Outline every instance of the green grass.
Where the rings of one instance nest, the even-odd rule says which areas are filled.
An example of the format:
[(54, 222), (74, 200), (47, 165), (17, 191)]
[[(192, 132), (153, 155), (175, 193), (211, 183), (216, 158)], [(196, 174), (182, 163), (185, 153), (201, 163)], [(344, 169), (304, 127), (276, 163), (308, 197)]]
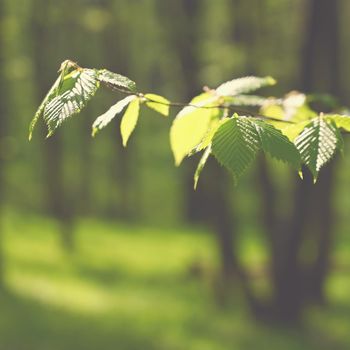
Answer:
[[(333, 273), (328, 286), (331, 300), (330, 308), (310, 310), (305, 327), (291, 330), (271, 328), (251, 321), (238, 294), (233, 292), (231, 301), (223, 306), (217, 301), (220, 290), (217, 284), (216, 269), (217, 259), (214, 238), (208, 233), (185, 229), (177, 230), (146, 228), (84, 220), (77, 225), (77, 252), (69, 257), (60, 248), (57, 227), (48, 219), (10, 215), (7, 219), (5, 242), (6, 258), (6, 280), (7, 292), (0, 294), (0, 350), (88, 350), (92, 349), (149, 350), (222, 350), (230, 349), (245, 350), (350, 349), (350, 282), (346, 272)], [(254, 266), (265, 260), (261, 245), (250, 238), (242, 245)], [(193, 274), (193, 265), (199, 266), (201, 273)], [(339, 253), (340, 259), (344, 254), (343, 247)]]

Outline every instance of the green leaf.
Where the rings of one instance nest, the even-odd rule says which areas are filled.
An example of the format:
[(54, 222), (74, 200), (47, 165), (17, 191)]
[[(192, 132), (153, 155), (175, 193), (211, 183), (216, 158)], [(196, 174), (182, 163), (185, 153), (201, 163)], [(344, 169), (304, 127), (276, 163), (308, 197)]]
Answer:
[(310, 120), (306, 120), (298, 123), (292, 124), (287, 124), (280, 128), (281, 132), (291, 141), (293, 142), (295, 139), (303, 130), (310, 122)]
[(163, 115), (164, 116), (168, 116), (169, 114), (169, 107), (170, 101), (163, 97), (159, 95), (149, 93), (144, 95), (146, 99), (146, 103), (145, 104), (150, 108)]
[(120, 127), (123, 142), (123, 146), (126, 147), (129, 138), (136, 126), (138, 119), (140, 106), (140, 102), (139, 98), (135, 98), (137, 99), (132, 100), (129, 105), (122, 119)]
[(44, 106), (43, 115), (44, 120), (48, 126), (49, 132), (48, 136), (52, 135), (57, 128), (68, 118), (80, 112), (86, 105), (86, 104), (95, 93), (99, 86), (96, 71), (91, 69), (77, 69), (64, 78), (63, 84), (61, 86), (56, 92), (56, 96), (49, 100)]
[(341, 115), (337, 114), (331, 115), (328, 114), (324, 116), (327, 119), (325, 120), (333, 121), (338, 128), (341, 128), (345, 130), (346, 131), (350, 132), (350, 116), (345, 115)]
[(32, 138), (32, 135), (36, 125), (38, 121), (42, 115), (47, 104), (50, 100), (56, 96), (56, 92), (58, 87), (59, 86), (62, 79), (60, 75), (52, 86), (47, 94), (41, 103), (36, 112), (33, 119), (32, 120), (29, 127), (29, 142)]
[(60, 74), (50, 89), (41, 103), (35, 115), (30, 124), (29, 129), (29, 142), (32, 138), (32, 135), (35, 127), (38, 121), (42, 115), (44, 111), (47, 104), (55, 97), (59, 94), (63, 94), (63, 92), (67, 91), (69, 84), (67, 84), (67, 81), (71, 80), (73, 75), (77, 71), (76, 69), (72, 72), (70, 72), (72, 68), (77, 68), (77, 64), (69, 60), (65, 60), (61, 65), (59, 71)]
[(137, 97), (135, 95), (131, 95), (119, 101), (114, 105), (110, 107), (108, 111), (98, 117), (95, 121), (92, 126), (92, 136), (95, 136), (99, 130), (100, 130), (107, 126), (113, 119), (117, 114), (121, 113), (126, 106)]
[(295, 116), (301, 108), (305, 106), (306, 100), (306, 95), (302, 93), (300, 93), (296, 91), (293, 91), (289, 93), (282, 99), (283, 115), (283, 119), (286, 120), (290, 120), (288, 121), (294, 120)]
[(200, 143), (196, 148), (197, 152), (201, 151), (207, 148), (212, 142), (212, 140), (215, 134), (218, 129), (228, 118), (222, 118), (224, 119), (219, 118), (222, 117), (224, 113), (223, 110), (221, 110), (217, 109), (217, 114), (212, 116), (208, 130)]
[[(60, 74), (59, 79), (60, 79), (56, 92), (56, 94), (57, 96), (59, 91), (62, 95), (62, 93), (67, 90), (62, 90), (62, 86), (65, 81), (69, 79), (72, 75), (72, 73), (78, 69), (78, 67), (76, 63), (70, 60), (66, 60), (62, 62), (59, 71)], [(71, 70), (74, 69), (74, 71)]]
[(211, 153), (211, 145), (209, 145), (205, 150), (199, 162), (194, 175), (194, 189), (198, 188), (197, 187), (198, 181), (201, 173), (206, 164), (207, 161)]
[[(208, 131), (213, 115), (213, 109), (216, 110), (215, 108), (210, 108), (217, 98), (207, 94), (202, 94), (203, 98), (199, 101), (198, 97), (191, 101), (191, 106), (187, 106), (180, 111), (174, 120), (170, 132), (170, 138), (171, 146), (175, 159), (175, 164), (179, 165), (184, 158), (189, 155), (196, 146), (198, 146)], [(196, 106), (192, 105), (196, 103)]]
[(253, 126), (254, 125), (259, 136), (262, 149), (272, 157), (278, 160), (289, 163), (291, 165), (296, 169), (299, 169), (301, 160), (300, 155), (294, 144), (284, 135), (283, 135), (281, 131), (277, 129), (273, 126), (261, 120), (254, 118), (250, 118), (249, 120)]
[[(301, 93), (293, 91), (285, 96), (283, 99), (277, 99), (271, 98), (267, 99), (265, 104), (261, 107), (261, 113), (266, 116), (272, 117), (276, 119), (280, 119), (281, 121), (298, 122), (314, 119), (318, 115), (313, 111), (310, 108), (306, 103), (306, 96)], [(273, 121), (271, 124), (282, 128), (284, 124)]]
[(191, 105), (202, 106), (206, 104), (211, 103), (217, 101), (218, 98), (211, 92), (204, 92), (194, 97), (190, 102)]
[(310, 122), (296, 139), (295, 144), (301, 155), (302, 160), (310, 170), (314, 178), (316, 182), (320, 169), (334, 156), (337, 148), (341, 147), (342, 143), (342, 137), (334, 122), (326, 120), (324, 117), (320, 116)]
[(98, 71), (98, 77), (99, 81), (112, 86), (119, 88), (125, 89), (131, 92), (136, 92), (136, 83), (128, 78), (124, 76), (110, 71), (106, 69), (103, 69)]
[(266, 86), (270, 86), (276, 84), (276, 80), (271, 77), (265, 77), (261, 78), (261, 77), (248, 76), (246, 77), (240, 78), (229, 81), (222, 84), (216, 89), (216, 93), (220, 96), (233, 96), (250, 92)]
[(29, 127), (29, 131), (28, 140), (31, 141), (33, 133), (34, 130), (36, 125), (42, 114), (43, 108), (44, 110), (44, 105), (41, 104), (38, 109), (30, 123)]
[(261, 114), (263, 114), (265, 116), (277, 119), (283, 120), (285, 116), (284, 115), (284, 111), (283, 107), (279, 104), (278, 105), (278, 101), (274, 100), (272, 100), (272, 101), (264, 105), (261, 109)]
[(218, 162), (227, 168), (233, 173), (235, 180), (239, 178), (253, 161), (256, 153), (260, 147), (259, 136), (255, 128), (247, 117), (239, 117), (236, 116), (228, 120), (221, 125), (214, 136), (212, 144), (212, 151)]

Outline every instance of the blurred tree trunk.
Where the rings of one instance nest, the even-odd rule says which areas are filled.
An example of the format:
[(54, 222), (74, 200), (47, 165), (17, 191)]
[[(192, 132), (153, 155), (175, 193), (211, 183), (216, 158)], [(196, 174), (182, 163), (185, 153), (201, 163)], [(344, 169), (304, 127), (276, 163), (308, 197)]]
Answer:
[[(201, 179), (201, 183), (206, 185), (200, 185), (196, 192), (193, 189), (193, 177), (198, 161), (189, 159), (184, 163), (185, 173), (186, 209), (187, 219), (192, 222), (205, 222), (212, 226), (217, 238), (221, 258), (222, 274), (225, 280), (230, 280), (234, 277), (243, 276), (243, 271), (239, 268), (235, 250), (235, 244), (234, 239), (236, 232), (233, 219), (234, 213), (231, 207), (231, 203), (228, 190), (229, 184), (227, 180), (227, 175), (223, 169), (213, 162), (209, 161), (203, 174)], [(184, 91), (183, 95), (188, 101), (198, 93), (199, 81), (198, 77), (199, 63), (198, 61), (199, 53), (197, 53), (199, 40), (198, 23), (201, 17), (201, 3), (197, 0), (182, 0), (175, 2), (167, 3), (165, 8), (161, 7), (160, 12), (168, 30), (169, 41), (174, 49), (179, 60), (185, 81)]]
[[(342, 95), (341, 91), (340, 76), (340, 66), (339, 55), (340, 51), (339, 42), (339, 30), (338, 26), (339, 18), (339, 0), (313, 0), (310, 5), (309, 13), (310, 15), (302, 60), (302, 70), (301, 83), (302, 87), (306, 92), (317, 91), (331, 94), (338, 97)], [(312, 221), (312, 225), (316, 238), (317, 253), (309, 273), (308, 279), (310, 286), (310, 297), (320, 302), (324, 301), (324, 284), (328, 270), (330, 257), (329, 255), (332, 243), (332, 232), (334, 221), (334, 214), (332, 210), (332, 195), (334, 191), (334, 171), (335, 159), (321, 173), (318, 183), (314, 186), (310, 184), (311, 190), (311, 204), (308, 211)]]
[[(198, 26), (198, 22), (200, 19), (200, 13), (201, 5), (199, 0), (181, 0), (171, 4), (170, 9), (167, 3), (167, 9), (164, 13), (168, 13), (171, 17), (168, 24), (170, 41), (175, 49), (180, 65), (184, 79), (183, 98), (188, 101), (201, 92), (200, 89), (198, 74), (199, 69), (198, 54), (199, 39)], [(208, 201), (206, 189), (200, 187), (197, 191), (193, 191), (193, 177), (197, 164), (196, 160), (192, 159), (187, 159), (183, 166), (185, 173), (186, 219), (191, 222), (201, 222), (207, 218), (209, 213), (207, 212), (208, 208), (203, 205)]]
[(4, 54), (5, 50), (3, 25), (5, 16), (4, 1), (0, 0), (0, 288), (3, 288), (4, 270), (3, 235), (4, 235), (3, 220), (3, 207), (5, 199), (5, 188), (4, 183), (5, 171), (5, 154), (4, 150), (6, 133), (7, 133), (7, 99), (5, 65), (5, 59)]
[[(321, 171), (318, 183), (314, 185), (310, 173), (304, 169), (304, 181), (296, 177), (294, 192), (294, 204), (289, 222), (277, 223), (277, 218), (273, 218), (269, 226), (272, 236), (272, 269), (275, 293), (272, 310), (275, 318), (285, 321), (299, 320), (304, 306), (309, 302), (322, 302), (324, 298), (323, 288), (329, 265), (329, 256), (333, 223), (331, 196), (333, 192), (333, 183), (334, 161)], [(308, 25), (306, 32), (302, 61), (301, 78), (301, 88), (307, 92), (316, 91), (339, 94), (338, 48), (337, 11), (338, 0), (312, 0), (310, 4)], [(315, 252), (315, 257), (306, 256), (302, 249), (306, 246), (308, 254), (313, 254), (308, 245), (312, 242)]]
[(233, 43), (244, 51), (244, 63), (240, 75), (252, 75), (256, 74), (257, 69), (260, 64), (260, 60), (257, 60), (257, 54), (259, 54), (259, 44), (260, 34), (262, 30), (262, 25), (261, 21), (263, 16), (264, 4), (264, 0), (253, 0), (249, 1), (241, 0), (231, 0), (231, 10), (233, 15), (231, 36)]
[[(260, 156), (259, 161), (258, 181), (263, 199), (262, 207), (264, 223), (271, 249), (271, 269), (273, 280), (274, 297), (272, 301), (272, 305), (259, 308), (259, 317), (276, 319), (287, 322), (299, 319), (304, 306), (309, 301), (323, 301), (323, 288), (329, 265), (329, 255), (331, 244), (331, 232), (333, 220), (331, 201), (333, 179), (334, 161), (321, 171), (318, 182), (315, 186), (310, 175), (307, 170), (303, 181), (296, 177), (292, 212), (288, 221), (284, 220), (277, 215), (278, 203), (278, 198), (275, 187), (270, 178), (265, 160)], [(301, 79), (301, 89), (308, 91), (320, 91), (339, 95), (337, 8), (337, 1), (327, 0), (312, 0), (310, 9), (308, 25), (306, 33), (302, 60)], [(232, 0), (232, 9), (234, 14), (233, 29), (233, 40), (237, 45), (241, 45), (245, 52), (245, 64), (246, 74), (255, 74), (258, 41), (258, 37), (263, 28), (259, 28), (259, 19), (263, 16), (256, 16), (258, 7), (265, 6), (261, 0), (253, 5), (243, 0)], [(313, 259), (303, 256), (303, 247), (311, 241), (314, 245), (316, 253)]]
[[(296, 308), (295, 303), (299, 298), (297, 291), (298, 285), (295, 280), (299, 277), (298, 271), (294, 268), (294, 263), (297, 259), (297, 255), (300, 245), (302, 235), (301, 226), (305, 219), (304, 202), (299, 203), (298, 198), (295, 199), (300, 207), (291, 221), (292, 226), (287, 234), (285, 227), (290, 227), (281, 221), (276, 211), (278, 208), (278, 196), (274, 185), (268, 172), (268, 166), (266, 160), (262, 155), (258, 157), (257, 181), (262, 199), (262, 203), (261, 207), (264, 226), (267, 236), (268, 242), (271, 248), (271, 269), (273, 277), (273, 287), (278, 291), (275, 296), (273, 303), (278, 304), (276, 312), (275, 305), (271, 308), (267, 305), (254, 309), (257, 317), (262, 319), (275, 317), (275, 313), (286, 312), (281, 309), (286, 308), (289, 312), (293, 312)], [(254, 74), (258, 71), (257, 66), (261, 63), (255, 59), (262, 53), (259, 49), (259, 34), (263, 29), (263, 24), (259, 21), (263, 15), (258, 10), (264, 7), (264, 1), (254, 1), (254, 4), (243, 0), (231, 0), (232, 10), (233, 15), (232, 36), (233, 42), (244, 51), (245, 57), (243, 68), (243, 74), (249, 75)], [(286, 320), (295, 317), (287, 315)], [(284, 301), (286, 305), (280, 306)], [(295, 298), (295, 302), (290, 299)], [(305, 185), (304, 181), (301, 186)]]
[[(118, 188), (119, 196), (119, 201), (112, 196), (108, 212), (109, 215), (127, 221), (136, 219), (137, 205), (134, 194), (134, 189), (137, 187), (135, 183), (135, 176), (136, 172), (132, 171), (134, 162), (133, 155), (134, 146), (132, 140), (128, 145), (127, 151), (123, 146), (119, 134), (121, 118), (114, 118), (112, 127), (109, 131), (117, 156), (110, 160), (111, 167), (112, 185)], [(118, 16), (117, 9), (113, 5), (113, 1), (105, 0), (102, 3), (109, 12), (114, 14), (114, 20), (109, 23), (103, 34), (103, 51), (104, 63), (108, 69), (126, 76), (129, 74), (129, 64), (128, 59), (130, 52), (129, 42), (126, 38), (128, 34), (127, 29), (123, 27), (121, 20)]]
[[(92, 141), (91, 132), (84, 129), (81, 136), (80, 164), (79, 175), (80, 173), (79, 182), (79, 189), (77, 201), (77, 206), (76, 210), (80, 215), (85, 216), (90, 216), (92, 208), (91, 207), (92, 199), (91, 190), (93, 183), (93, 178), (91, 168), (92, 161), (91, 152), (91, 145)], [(91, 118), (86, 122), (92, 124)]]
[[(46, 140), (43, 146), (45, 160), (46, 164), (45, 168), (46, 172), (45, 177), (46, 184), (47, 206), (48, 212), (57, 219), (60, 226), (60, 230), (62, 247), (69, 252), (74, 251), (73, 224), (73, 211), (72, 202), (68, 198), (64, 180), (64, 165), (63, 142), (62, 134), (59, 133)], [(32, 31), (33, 35), (33, 49), (35, 73), (40, 98), (45, 96), (52, 83), (53, 80), (48, 77), (47, 72), (51, 71), (50, 67), (52, 62), (51, 57), (47, 57), (46, 52), (56, 52), (57, 44), (51, 40), (56, 36), (52, 33), (61, 33), (66, 27), (60, 22), (56, 22), (57, 28), (50, 22), (50, 8), (55, 2), (44, 0), (40, 0), (33, 9)]]

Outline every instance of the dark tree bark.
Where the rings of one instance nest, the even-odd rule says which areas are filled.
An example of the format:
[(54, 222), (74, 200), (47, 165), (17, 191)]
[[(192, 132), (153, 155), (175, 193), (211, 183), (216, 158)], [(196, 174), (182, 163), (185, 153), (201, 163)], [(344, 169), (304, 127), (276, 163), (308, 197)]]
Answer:
[[(160, 11), (167, 14), (167, 20), (168, 32), (171, 44), (176, 51), (176, 55), (179, 61), (184, 79), (183, 98), (188, 101), (197, 94), (200, 94), (200, 89), (198, 73), (200, 66), (197, 53), (199, 41), (198, 24), (200, 17), (201, 2), (197, 0), (182, 0), (178, 1), (165, 4), (160, 4), (167, 7)], [(190, 222), (197, 223), (207, 219), (209, 213), (207, 208), (203, 205), (208, 201), (206, 190), (202, 188), (195, 192), (193, 190), (193, 175), (197, 165), (195, 159), (188, 159), (183, 166), (185, 174), (184, 179), (186, 200), (185, 203), (186, 207), (185, 211), (186, 219)]]
[(244, 64), (240, 73), (242, 75), (255, 75), (259, 64), (259, 60), (257, 60), (257, 54), (259, 54), (259, 45), (260, 33), (263, 27), (261, 22), (263, 17), (264, 9), (264, 1), (258, 0), (244, 1), (246, 0), (231, 0), (232, 25), (231, 36), (233, 44), (241, 48), (244, 52)]
[[(74, 250), (73, 226), (73, 209), (72, 198), (68, 197), (64, 179), (64, 160), (63, 141), (62, 134), (58, 133), (44, 142), (43, 148), (44, 154), (45, 168), (46, 172), (45, 177), (46, 192), (47, 198), (46, 200), (48, 213), (58, 220), (60, 227), (61, 240), (62, 246), (66, 251), (70, 252)], [(45, 74), (52, 70), (48, 68), (48, 64), (52, 64), (52, 60), (44, 54), (51, 48), (53, 52), (57, 52), (54, 48), (59, 49), (52, 39), (54, 37), (58, 38), (52, 33), (62, 33), (61, 23), (58, 23), (59, 28), (54, 28), (49, 19), (50, 7), (54, 4), (45, 0), (36, 5), (33, 9), (32, 32), (33, 30), (33, 51), (36, 80), (38, 87), (38, 94), (40, 99), (45, 96), (53, 80)], [(65, 26), (66, 30), (68, 34), (69, 26)]]
[[(313, 91), (317, 92), (328, 93), (338, 97), (342, 96), (340, 80), (339, 43), (339, 30), (338, 26), (339, 12), (339, 0), (313, 0), (310, 4), (308, 26), (303, 52), (301, 84), (305, 91), (309, 92)], [(334, 218), (334, 214), (332, 210), (332, 195), (334, 187), (334, 169), (335, 159), (321, 172), (319, 180), (316, 186), (309, 185), (311, 188), (311, 204), (309, 208), (309, 214), (311, 217), (314, 230), (317, 248), (317, 254), (315, 260), (310, 268), (310, 272), (308, 277), (310, 286), (309, 297), (319, 302), (324, 302), (324, 283), (327, 275), (329, 264), (329, 255), (332, 243), (332, 233)]]
[(306, 23), (307, 26), (304, 44), (302, 52), (301, 79), (300, 77), (301, 88), (308, 92), (318, 92), (329, 93), (337, 96), (341, 95), (339, 59), (339, 33), (338, 22), (339, 16), (338, 12), (339, 0), (311, 0), (308, 11), (309, 17)]
[[(119, 133), (121, 118), (115, 118), (112, 122), (113, 125), (106, 130), (107, 135), (112, 141), (113, 149), (112, 156), (107, 160), (109, 169), (108, 180), (110, 187), (114, 189), (109, 192), (102, 214), (109, 218), (122, 220), (126, 221), (135, 220), (139, 212), (138, 207), (137, 194), (137, 171), (134, 171), (135, 157), (134, 146), (132, 140), (128, 145), (127, 150), (123, 147)], [(128, 76), (130, 69), (129, 65), (130, 49), (130, 41), (126, 39), (129, 34), (127, 27), (123, 26), (121, 17), (119, 13), (121, 6), (129, 6), (124, 4), (119, 5), (110, 0), (90, 0), (90, 3), (111, 15), (112, 20), (108, 21), (105, 27), (97, 33), (90, 33), (98, 36), (94, 38), (98, 43), (97, 63), (110, 70)], [(85, 134), (83, 138), (84, 145), (88, 146), (83, 148), (83, 168), (88, 169), (90, 157), (89, 151), (91, 143), (91, 138), (90, 134)], [(81, 192), (85, 193), (84, 197), (89, 198), (89, 190), (92, 180), (89, 172), (84, 171), (81, 187)], [(105, 97), (106, 104), (104, 108), (109, 105), (116, 103), (117, 100), (126, 97), (121, 94), (118, 96), (115, 91), (112, 98)], [(85, 54), (91, 55), (91, 50), (88, 46)]]
[[(333, 184), (334, 161), (321, 171), (317, 185), (314, 185), (310, 173), (306, 170), (303, 182), (297, 176), (295, 180), (293, 206), (288, 219), (281, 218), (278, 213), (278, 195), (269, 175), (265, 161), (261, 157), (259, 161), (258, 182), (263, 201), (262, 216), (271, 251), (271, 269), (274, 294), (271, 304), (259, 309), (257, 316), (287, 322), (294, 322), (299, 319), (306, 303), (313, 301), (320, 301), (324, 300), (323, 289), (329, 266), (329, 254), (331, 246), (331, 234), (333, 219), (331, 200)], [(338, 1), (326, 0), (311, 0), (301, 63), (301, 90), (330, 93), (336, 95), (340, 94), (338, 54), (339, 52), (337, 20), (338, 16), (337, 11)], [(255, 73), (257, 37), (262, 28), (258, 31), (255, 13), (252, 4), (241, 0), (232, 0), (232, 11), (234, 15), (233, 36), (233, 41), (244, 49), (246, 58), (245, 65), (246, 73)], [(315, 258), (305, 263), (305, 257), (301, 256), (303, 246), (311, 239), (316, 248)], [(262, 1), (253, 5), (264, 6)]]
[[(271, 246), (272, 250), (272, 270), (275, 294), (272, 309), (272, 317), (286, 322), (295, 321), (299, 319), (306, 304), (312, 302), (321, 302), (325, 299), (323, 289), (329, 266), (329, 256), (332, 240), (333, 217), (331, 201), (333, 190), (334, 160), (325, 169), (321, 170), (318, 182), (315, 186), (310, 174), (305, 168), (303, 181), (296, 177), (295, 183), (293, 207), (289, 221), (280, 224), (276, 224), (277, 219), (267, 220), (275, 223), (267, 225), (273, 238)], [(337, 12), (338, 0), (312, 0), (310, 4), (309, 15), (302, 58), (301, 75), (301, 88), (307, 92), (315, 91), (327, 93), (339, 94), (340, 90), (338, 66), (338, 45)], [(308, 262), (302, 254), (302, 248), (311, 239), (316, 249), (315, 258)], [(270, 213), (266, 213), (266, 218), (270, 217)]]
[[(197, 164), (198, 160), (186, 160), (185, 169), (186, 213), (187, 219), (191, 222), (205, 222), (212, 226), (217, 238), (221, 258), (222, 274), (224, 280), (230, 280), (234, 277), (244, 276), (238, 273), (238, 263), (235, 252), (235, 245), (234, 238), (236, 234), (236, 229), (233, 224), (233, 218), (234, 212), (231, 207), (230, 198), (227, 188), (228, 188), (227, 175), (223, 169), (219, 167), (213, 162), (209, 161), (201, 178), (201, 183), (196, 191), (193, 190), (193, 177)], [(164, 19), (170, 42), (180, 63), (185, 82), (184, 93), (184, 98), (190, 99), (198, 93), (199, 83), (198, 73), (200, 66), (197, 53), (199, 41), (198, 22), (201, 17), (201, 3), (197, 0), (183, 0), (176, 2), (171, 2), (171, 6), (160, 3), (160, 10)]]
[[(112, 217), (117, 217), (122, 220), (131, 220), (136, 219), (137, 208), (137, 204), (134, 200), (133, 192), (136, 187), (136, 181), (135, 174), (138, 172), (133, 172), (133, 165), (134, 161), (133, 156), (135, 154), (132, 141), (129, 143), (127, 151), (123, 146), (119, 135), (120, 125), (122, 118), (116, 118), (113, 122), (113, 126), (110, 130), (110, 136), (113, 141), (114, 146), (117, 156), (110, 161), (111, 166), (112, 186), (117, 186), (119, 194), (119, 201), (112, 197), (109, 211)], [(125, 75), (129, 75), (129, 64), (128, 59), (130, 51), (129, 41), (124, 39), (128, 34), (127, 29), (122, 26), (116, 14), (117, 19), (107, 27), (103, 37), (104, 61), (108, 69)], [(105, 5), (112, 12), (117, 11), (113, 6), (112, 2), (106, 0)]]

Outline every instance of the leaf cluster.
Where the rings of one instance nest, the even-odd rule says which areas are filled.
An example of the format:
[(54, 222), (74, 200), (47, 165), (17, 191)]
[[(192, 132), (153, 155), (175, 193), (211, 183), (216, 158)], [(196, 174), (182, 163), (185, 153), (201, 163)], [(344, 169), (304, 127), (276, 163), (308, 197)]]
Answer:
[(125, 147), (137, 124), (141, 107), (145, 106), (164, 116), (168, 116), (170, 107), (182, 107), (174, 119), (170, 131), (170, 142), (176, 165), (180, 165), (184, 158), (203, 152), (194, 176), (195, 187), (208, 159), (211, 155), (231, 172), (236, 182), (253, 161), (257, 153), (261, 151), (275, 159), (287, 163), (300, 173), (302, 163), (309, 169), (316, 182), (320, 169), (331, 160), (337, 151), (343, 149), (343, 139), (342, 132), (350, 132), (350, 117), (341, 113), (316, 113), (310, 106), (310, 101), (315, 99), (315, 94), (310, 97), (298, 92), (292, 92), (282, 98), (266, 97), (250, 94), (258, 89), (276, 84), (272, 77), (244, 77), (226, 82), (214, 89), (206, 88), (204, 92), (194, 98), (188, 103), (174, 103), (159, 95), (151, 93), (144, 94), (137, 91), (136, 83), (127, 77), (104, 69), (83, 68), (69, 60), (62, 62), (57, 79), (41, 103), (30, 125), (29, 132), (30, 140), (37, 121), (43, 119), (48, 129), (48, 136), (51, 136), (62, 123), (82, 110), (102, 85), (125, 94), (124, 98), (118, 101), (96, 119), (92, 126), (93, 137), (117, 116), (122, 114), (120, 128), (123, 144)]

